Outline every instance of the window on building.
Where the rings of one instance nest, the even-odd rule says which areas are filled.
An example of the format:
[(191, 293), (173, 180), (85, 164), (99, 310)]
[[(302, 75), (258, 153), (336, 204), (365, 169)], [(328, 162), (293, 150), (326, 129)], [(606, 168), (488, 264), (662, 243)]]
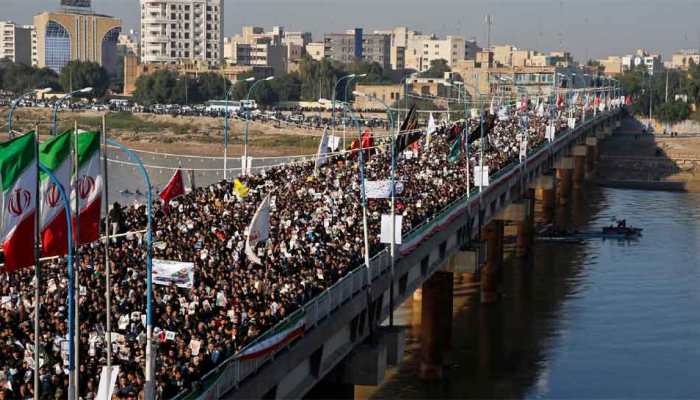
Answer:
[(49, 21), (46, 27), (45, 46), (45, 62), (47, 67), (59, 73), (63, 66), (65, 66), (71, 59), (71, 47), (70, 36), (67, 30), (61, 25), (54, 21)]

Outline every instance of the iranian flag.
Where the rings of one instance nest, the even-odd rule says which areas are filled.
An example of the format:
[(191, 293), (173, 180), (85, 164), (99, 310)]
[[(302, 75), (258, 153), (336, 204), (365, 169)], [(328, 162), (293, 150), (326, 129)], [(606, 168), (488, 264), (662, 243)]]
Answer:
[(305, 316), (303, 311), (292, 315), (289, 319), (282, 322), (260, 337), (256, 341), (245, 348), (238, 354), (238, 358), (245, 360), (255, 359), (266, 355), (286, 345), (294, 339), (302, 335), (305, 329)]
[[(42, 255), (47, 257), (67, 255), (67, 228), (65, 211), (59, 190), (44, 172), (40, 172), (41, 219)], [(41, 164), (51, 171), (65, 189), (69, 187), (72, 169), (71, 154), (71, 141), (73, 137), (70, 132), (66, 132), (41, 143), (39, 150), (39, 159)]]
[(32, 266), (35, 262), (34, 251), (35, 238), (36, 194), (37, 179), (36, 136), (33, 132), (0, 144), (0, 188), (2, 192), (2, 222), (0, 226), (0, 239), (2, 243), (5, 261), (5, 265), (2, 272), (11, 272), (21, 268)]
[[(79, 234), (79, 244), (86, 244), (98, 240), (101, 214), (101, 200), (103, 181), (101, 170), (100, 143), (100, 134), (93, 132), (79, 132), (76, 141), (78, 169), (77, 181), (74, 175), (71, 196), (71, 203), (73, 210), (73, 225), (76, 226), (75, 217), (78, 213), (79, 233), (74, 230), (74, 235)], [(79, 214), (75, 209), (76, 194), (78, 196)]]

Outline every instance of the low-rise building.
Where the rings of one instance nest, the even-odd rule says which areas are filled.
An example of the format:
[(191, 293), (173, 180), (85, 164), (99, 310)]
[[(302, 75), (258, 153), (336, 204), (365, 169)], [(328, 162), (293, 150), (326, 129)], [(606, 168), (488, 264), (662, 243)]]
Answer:
[(322, 42), (310, 42), (305, 47), (305, 51), (308, 56), (317, 61), (319, 61), (325, 58), (325, 44)]
[(204, 73), (212, 73), (217, 74), (231, 81), (236, 81), (242, 75), (254, 72), (264, 75), (268, 75), (272, 73), (272, 68), (265, 66), (242, 66), (225, 64), (216, 66), (204, 60), (182, 60), (175, 64), (152, 63), (148, 64), (140, 63), (138, 57), (132, 54), (127, 54), (124, 59), (124, 87), (123, 94), (130, 97), (136, 89), (136, 83), (139, 77), (143, 75), (148, 75), (160, 70), (170, 70), (175, 72), (180, 75), (195, 78)]
[(603, 73), (609, 76), (614, 76), (622, 74), (625, 70), (622, 61), (622, 57), (618, 56), (609, 56), (604, 59), (599, 59), (598, 61), (602, 69)]
[(400, 84), (379, 84), (375, 83), (371, 84), (358, 82), (355, 89), (357, 91), (364, 94), (366, 96), (356, 96), (352, 107), (359, 110), (379, 110), (384, 109), (382, 102), (386, 103), (388, 106), (394, 104), (403, 99), (405, 94), (404, 89), (404, 85)]
[(647, 69), (649, 74), (653, 75), (659, 72), (663, 69), (662, 57), (658, 54), (651, 54), (643, 49), (638, 49), (635, 54), (622, 56), (623, 69), (626, 71), (642, 66)]
[(696, 50), (682, 50), (678, 52), (673, 54), (669, 63), (669, 67), (673, 69), (687, 70), (691, 64), (700, 65), (700, 51)]
[(465, 58), (465, 41), (463, 37), (451, 36), (441, 39), (434, 35), (424, 35), (417, 32), (409, 32), (407, 42), (405, 53), (405, 68), (423, 72), (428, 70), (433, 62), (441, 59), (446, 61), (447, 65), (451, 67)]

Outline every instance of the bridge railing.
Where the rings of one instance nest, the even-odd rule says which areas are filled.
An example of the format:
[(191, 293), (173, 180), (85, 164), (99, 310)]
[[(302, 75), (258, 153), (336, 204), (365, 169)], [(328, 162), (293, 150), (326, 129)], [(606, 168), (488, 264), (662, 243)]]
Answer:
[[(260, 336), (264, 337), (300, 314), (304, 315), (305, 332), (315, 327), (342, 305), (351, 299), (383, 274), (389, 271), (391, 263), (388, 249), (384, 249), (371, 258), (369, 269), (364, 265), (356, 268)], [(204, 398), (217, 398), (237, 387), (243, 381), (290, 346), (289, 342), (286, 346), (274, 350), (262, 357), (248, 360), (241, 359), (238, 354), (231, 356), (199, 380), (197, 389), (181, 393), (173, 399), (178, 400), (186, 400)], [(449, 203), (441, 211), (417, 225), (402, 236), (404, 241), (409, 240), (434, 223), (450, 213), (453, 209), (466, 201), (475, 200), (479, 194), (475, 187), (471, 192)], [(551, 143), (546, 141), (527, 152), (529, 157), (561, 141), (571, 133), (593, 122), (592, 118), (571, 129), (567, 128)], [(520, 165), (520, 161), (514, 161), (490, 176), (492, 186), (496, 184), (511, 171)], [(259, 343), (259, 339), (247, 344), (243, 351)], [(607, 114), (600, 113), (598, 119)]]

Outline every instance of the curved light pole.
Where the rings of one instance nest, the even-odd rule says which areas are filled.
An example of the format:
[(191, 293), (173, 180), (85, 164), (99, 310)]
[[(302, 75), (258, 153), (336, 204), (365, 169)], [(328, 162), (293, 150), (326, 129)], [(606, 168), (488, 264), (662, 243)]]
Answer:
[[(348, 105), (348, 90), (351, 85), (352, 81), (356, 79), (367, 77), (366, 73), (362, 74), (356, 75), (348, 79), (348, 81), (344, 89), (344, 100), (345, 106), (343, 110), (343, 119), (346, 115), (346, 112), (350, 112), (352, 117), (352, 112)], [(344, 151), (346, 148), (346, 143), (345, 130), (343, 133), (343, 140), (342, 147)], [(333, 105), (334, 110), (336, 105)], [(334, 93), (335, 95), (335, 90)], [(355, 121), (358, 122), (360, 121)]]
[[(390, 312), (389, 316), (390, 326), (393, 326), (394, 290), (394, 281), (396, 253), (395, 232), (396, 226), (395, 221), (396, 189), (396, 134), (400, 129), (398, 117), (396, 120), (396, 131), (391, 129), (392, 134), (391, 147), (391, 176), (390, 180), (391, 190), (391, 228), (390, 232), (391, 236), (390, 250), (391, 260), (391, 275), (390, 296), (389, 300), (390, 306)], [(354, 96), (364, 97), (380, 103), (385, 107), (389, 121), (390, 126), (393, 125), (391, 114), (391, 107), (375, 96), (369, 96), (361, 92), (353, 91)]]
[[(246, 119), (244, 139), (244, 151), (242, 163), (242, 171), (245, 176), (248, 170), (247, 166), (248, 160), (248, 138), (250, 115), (250, 108), (246, 105)], [(247, 105), (253, 90), (257, 85), (263, 82), (273, 80), (275, 76), (271, 76), (255, 82), (252, 84), (246, 96), (246, 103)]]
[[(352, 79), (358, 75), (354, 74), (349, 74), (344, 76), (335, 81), (334, 89), (332, 95), (332, 132), (335, 137), (335, 130), (336, 122), (335, 118), (336, 110), (336, 105), (337, 89), (339, 84), (343, 81), (347, 79)], [(345, 147), (345, 143), (343, 143), (343, 147)], [(346, 88), (347, 90), (347, 85)]]
[(147, 203), (147, 233), (146, 237), (147, 273), (147, 307), (146, 325), (147, 329), (146, 350), (144, 397), (147, 400), (153, 400), (155, 392), (154, 375), (155, 377), (155, 356), (153, 353), (153, 313), (152, 309), (153, 297), (152, 272), (152, 188), (149, 176), (140, 158), (133, 152), (125, 146), (111, 139), (105, 139), (105, 143), (117, 147), (128, 156), (130, 160), (138, 165), (144, 179), (146, 185)]
[(224, 125), (224, 175), (223, 173), (224, 180), (227, 180), (227, 174), (228, 170), (227, 166), (228, 160), (228, 147), (229, 125), (229, 102), (233, 89), (235, 85), (241, 82), (251, 82), (255, 81), (256, 77), (250, 77), (241, 81), (235, 82), (230, 89), (226, 90), (225, 99)]
[(31, 95), (38, 93), (48, 93), (53, 89), (49, 88), (39, 89), (35, 89), (31, 91), (25, 93), (16, 99), (12, 101), (10, 110), (8, 118), (8, 132), (10, 139), (13, 137), (12, 129), (13, 127), (13, 115), (15, 110), (18, 106), (21, 100)]
[(55, 102), (53, 106), (52, 117), (52, 125), (51, 134), (54, 135), (56, 134), (57, 116), (59, 106), (66, 100), (70, 98), (76, 94), (83, 93), (89, 93), (93, 91), (93, 87), (85, 87), (87, 88), (80, 89), (66, 94)]

